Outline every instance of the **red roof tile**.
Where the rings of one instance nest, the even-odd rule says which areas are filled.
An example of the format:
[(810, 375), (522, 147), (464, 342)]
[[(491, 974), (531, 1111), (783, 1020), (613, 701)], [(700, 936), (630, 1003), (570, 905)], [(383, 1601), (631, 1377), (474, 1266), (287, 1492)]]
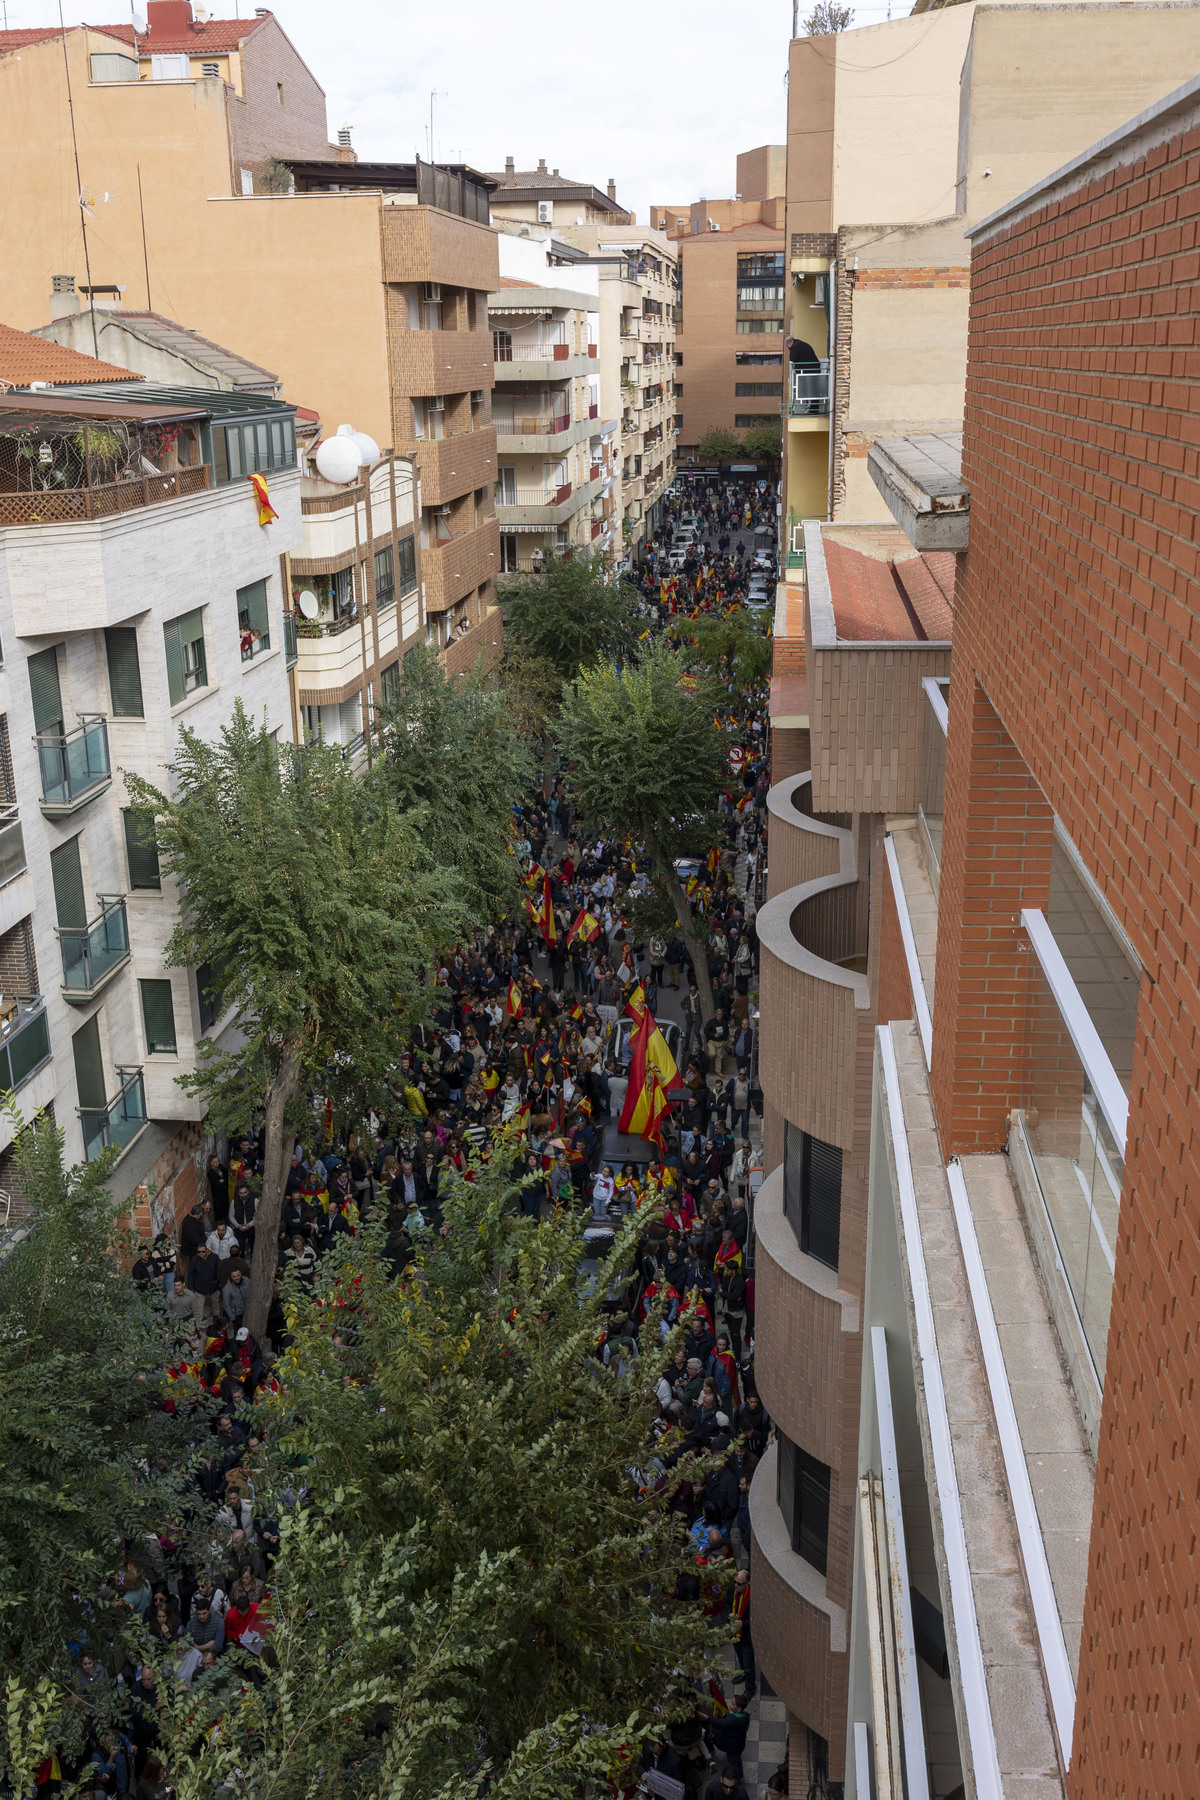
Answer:
[[(237, 49), (241, 42), (262, 26), (271, 15), (246, 19), (211, 20), (204, 24), (195, 21), (186, 32), (148, 32), (137, 36), (137, 47), (142, 54), (170, 54), (188, 52), (198, 55), (226, 53)], [(59, 29), (0, 30), (0, 55), (60, 37)], [(136, 40), (131, 23), (91, 25), (91, 30), (122, 41), (132, 48)]]
[(126, 381), (138, 382), (142, 378), (128, 370), (96, 359), (0, 323), (0, 386), (27, 387), (32, 381), (47, 382), (53, 385)]
[[(901, 556), (899, 560), (854, 549), (824, 532), (823, 542), (837, 635), (842, 641), (949, 641), (952, 635), (953, 617), (943, 584), (946, 575), (940, 567), (936, 575), (924, 555)], [(878, 533), (881, 541), (892, 532), (883, 526)]]

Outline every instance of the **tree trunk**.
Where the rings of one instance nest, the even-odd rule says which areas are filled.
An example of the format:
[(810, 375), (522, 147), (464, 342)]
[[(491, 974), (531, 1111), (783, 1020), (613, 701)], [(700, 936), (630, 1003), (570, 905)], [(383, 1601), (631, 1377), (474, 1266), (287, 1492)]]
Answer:
[(286, 1182), (291, 1160), (292, 1139), (285, 1129), (287, 1110), (298, 1093), (301, 1067), (301, 1041), (293, 1040), (285, 1044), (278, 1073), (267, 1089), (265, 1109), (265, 1144), (262, 1191), (255, 1214), (255, 1243), (251, 1271), (250, 1298), (245, 1317), (250, 1333), (261, 1345), (265, 1340), (267, 1318), (272, 1299), (279, 1247), (278, 1241)]
[(669, 897), (673, 904), (683, 940), (692, 962), (701, 1004), (702, 1019), (706, 1024), (713, 1018), (715, 1009), (707, 960), (707, 951), (697, 932), (684, 887), (677, 875), (672, 860), (655, 847), (654, 854)]

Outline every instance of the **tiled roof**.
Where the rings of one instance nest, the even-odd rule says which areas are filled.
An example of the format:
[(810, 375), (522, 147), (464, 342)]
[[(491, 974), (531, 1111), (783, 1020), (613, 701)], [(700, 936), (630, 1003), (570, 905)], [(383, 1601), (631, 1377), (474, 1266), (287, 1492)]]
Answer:
[(504, 170), (486, 172), (504, 188), (559, 188), (576, 190), (591, 189), (592, 183), (563, 177), (556, 172), (552, 173), (544, 170), (514, 171), (510, 177)]
[[(880, 526), (876, 528), (846, 527), (844, 533), (864, 546), (859, 549), (833, 535), (839, 528), (825, 528), (822, 538), (837, 635), (840, 641), (948, 641), (952, 638), (953, 616), (950, 603), (953, 592), (955, 558), (952, 553), (914, 554), (897, 527)], [(894, 544), (899, 554), (887, 554)]]
[(0, 384), (21, 388), (33, 382), (47, 382), (53, 385), (96, 383), (116, 381), (139, 382), (141, 377), (129, 371), (4, 325), (0, 323)]
[[(211, 20), (203, 24), (196, 22), (185, 32), (149, 32), (137, 35), (136, 44), (141, 54), (170, 54), (188, 52), (198, 55), (223, 53), (236, 50), (241, 42), (262, 26), (270, 14), (242, 21), (237, 19)], [(0, 30), (0, 55), (59, 37), (61, 33), (56, 29)], [(90, 29), (121, 41), (134, 48), (135, 38), (132, 23), (94, 24)]]
[(274, 393), (279, 384), (278, 377), (260, 366), (170, 319), (154, 312), (121, 310), (104, 315), (104, 325), (123, 327), (140, 340), (182, 357), (207, 370), (233, 389), (257, 389)]
[(509, 277), (501, 276), (499, 284), (501, 288), (533, 288), (539, 285), (533, 282)]

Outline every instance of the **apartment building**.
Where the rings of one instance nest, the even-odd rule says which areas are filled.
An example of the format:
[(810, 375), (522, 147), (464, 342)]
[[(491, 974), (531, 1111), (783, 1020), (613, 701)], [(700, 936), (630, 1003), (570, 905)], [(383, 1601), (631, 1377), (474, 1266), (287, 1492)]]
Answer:
[(1187, 464), (1167, 448), (1187, 437), (1197, 332), (1190, 221), (1200, 197), (1200, 80), (1192, 80), (971, 227), (972, 305), (961, 472), (943, 437), (883, 441), (873, 466), (888, 522), (805, 525), (806, 579), (783, 590), (778, 625), (801, 654), (776, 676), (793, 721), (777, 738), (771, 809), (771, 897), (759, 916), (768, 1179), (759, 1198), (759, 1385), (782, 1431), (775, 1468), (760, 1468), (753, 1491), (755, 1642), (768, 1677), (792, 1709), (792, 1769), (813, 1754), (849, 1794), (1190, 1795), (1200, 1748), (1189, 1677), (1195, 1407), (1187, 1355), (1198, 1325), (1188, 1196), (1199, 1071), (1193, 1033), (1195, 798), (1189, 773), (1200, 723), (1186, 678), (1195, 590)]
[(866, 467), (870, 446), (880, 437), (959, 431), (965, 373), (970, 264), (964, 234), (969, 225), (1168, 91), (1200, 53), (1200, 16), (1192, 5), (1016, 5), (968, 0), (951, 8), (918, 5), (910, 16), (791, 45), (788, 96), (788, 417), (785, 441), (786, 548), (799, 562), (805, 517), (866, 520), (885, 516)]
[(783, 389), (785, 295), (787, 283), (784, 221), (786, 146), (766, 145), (737, 156), (737, 194), (730, 200), (701, 199), (685, 207), (651, 206), (651, 223), (676, 243), (680, 297), (675, 339), (677, 455), (681, 468), (696, 467), (699, 441), (711, 430), (741, 431), (764, 423), (779, 426)]
[[(600, 417), (598, 318), (595, 296), (550, 284), (547, 270), (545, 283), (501, 274), (499, 290), (488, 297), (495, 359), (493, 413), (497, 434), (498, 472), (496, 502), (503, 573), (543, 568), (548, 558), (602, 542), (605, 530), (604, 502), (611, 494), (612, 479)], [(611, 526), (605, 548), (613, 546)]]
[[(147, 34), (122, 25), (0, 34), (0, 158), (9, 173), (11, 200), (0, 235), (0, 317), (30, 329), (46, 324), (46, 294), (69, 314), (71, 297), (113, 297), (162, 306), (196, 333), (275, 373), (283, 396), (336, 429), (346, 421), (387, 452), (413, 459), (418, 473), (423, 630), (443, 650), (481, 625), (474, 647), (493, 655), (500, 638), (494, 586), (500, 547), (493, 506), (496, 454), (491, 402), (493, 360), (486, 296), (498, 286), (496, 235), (488, 223), (489, 179), (468, 168), (362, 162), (348, 143), (329, 144), (321, 90), (269, 12), (244, 22), (194, 15), (187, 0), (149, 0)], [(67, 94), (68, 70), (84, 192), (77, 189)]]
[[(111, 1182), (123, 1196), (139, 1190), (142, 1228), (169, 1226), (203, 1181), (202, 1128), (194, 1101), (176, 1080), (195, 1068), (199, 1040), (226, 1029), (211, 971), (168, 969), (163, 956), (177, 916), (174, 888), (128, 811), (127, 770), (163, 785), (183, 727), (214, 739), (237, 701), (285, 739), (292, 735), (285, 627), (287, 556), (301, 545), (300, 484), (292, 407), (269, 396), (159, 387), (64, 348), (5, 329), (0, 337), (0, 642), (2, 649), (0, 751), (4, 812), (0, 899), (0, 1078), (24, 1119), (45, 1108), (64, 1133), (68, 1160), (90, 1160), (111, 1145), (121, 1153)], [(254, 491), (234, 469), (260, 439), (274, 518), (261, 525)], [(6, 1117), (0, 1136), (0, 1188), (21, 1203), (9, 1150), (14, 1122)]]

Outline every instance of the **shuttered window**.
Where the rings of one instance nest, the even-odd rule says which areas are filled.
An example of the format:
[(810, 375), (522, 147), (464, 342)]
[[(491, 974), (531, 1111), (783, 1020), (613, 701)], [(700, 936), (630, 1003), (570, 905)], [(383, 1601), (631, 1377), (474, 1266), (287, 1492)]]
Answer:
[(212, 964), (198, 965), (195, 972), (200, 1023), (202, 1033), (207, 1033), (220, 1016), (222, 1009), (221, 998)]
[(822, 1574), (827, 1570), (831, 1469), (790, 1441), (776, 1426), (778, 1450), (777, 1473), (777, 1503), (788, 1533), (791, 1548)]
[(390, 545), (374, 553), (374, 570), (376, 607), (381, 610), (395, 602), (395, 586), (393, 553)]
[(395, 546), (397, 583), (399, 594), (404, 595), (416, 589), (417, 582), (416, 573), (415, 539), (410, 536), (398, 541)]
[(28, 667), (35, 728), (37, 734), (63, 735), (63, 711), (56, 648), (53, 646), (28, 658)]
[(88, 922), (80, 853), (80, 838), (76, 836), (52, 851), (50, 859), (58, 925), (62, 928), (73, 929), (85, 927)]
[(843, 1154), (840, 1147), (829, 1145), (788, 1123), (785, 1131), (784, 1164), (784, 1210), (801, 1250), (835, 1270), (839, 1266), (840, 1210)]
[(177, 1049), (176, 1032), (171, 981), (164, 979), (152, 979), (139, 982), (147, 1050), (148, 1054), (175, 1054)]
[(123, 809), (123, 818), (130, 886), (133, 890), (161, 891), (161, 877), (158, 852), (153, 830), (144, 828), (137, 814), (129, 809)]
[(171, 706), (179, 705), (189, 694), (208, 685), (204, 638), (202, 609), (197, 609), (163, 625), (170, 701)]
[(144, 708), (136, 629), (131, 627), (106, 628), (105, 637), (112, 709), (114, 716), (129, 717), (144, 717)]
[(237, 607), (242, 659), (248, 661), (270, 648), (269, 618), (267, 596), (267, 581), (261, 580), (237, 591)]
[(74, 1034), (72, 1042), (76, 1075), (79, 1107), (86, 1109), (103, 1109), (106, 1104), (105, 1083), (99, 1033), (99, 1015), (96, 1014)]

